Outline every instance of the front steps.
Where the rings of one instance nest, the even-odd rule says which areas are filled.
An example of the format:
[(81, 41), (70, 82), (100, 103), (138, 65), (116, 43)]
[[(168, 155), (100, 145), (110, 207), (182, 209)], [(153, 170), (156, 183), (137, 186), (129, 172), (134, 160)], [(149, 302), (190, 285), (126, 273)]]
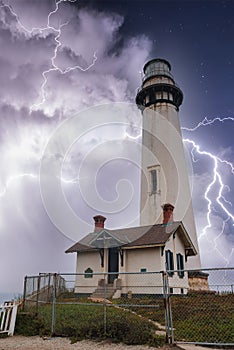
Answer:
[(106, 298), (107, 299), (111, 299), (115, 293), (116, 292), (116, 288), (112, 285), (114, 284), (107, 284), (104, 289), (104, 286), (99, 285), (96, 290), (92, 293), (91, 298), (102, 299)]

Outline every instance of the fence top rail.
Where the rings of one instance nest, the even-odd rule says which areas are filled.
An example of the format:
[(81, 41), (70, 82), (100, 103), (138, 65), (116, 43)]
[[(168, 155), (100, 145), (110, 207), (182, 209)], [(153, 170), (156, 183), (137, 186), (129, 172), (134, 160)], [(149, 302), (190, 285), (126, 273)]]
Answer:
[[(182, 272), (180, 271), (189, 272), (196, 272), (215, 271), (234, 271), (234, 267), (218, 267), (214, 268), (205, 268), (193, 269), (175, 270), (164, 270), (158, 271), (134, 272), (99, 272), (95, 274), (98, 274), (103, 275), (114, 274), (118, 273), (119, 275), (126, 274), (160, 274), (170, 272)], [(86, 273), (60, 273), (58, 274), (63, 276), (70, 275), (78, 275), (76, 274), (82, 275)]]
[[(233, 270), (234, 272), (234, 266), (232, 267), (223, 267), (209, 268), (205, 268), (195, 269), (183, 270), (186, 272), (196, 272), (203, 271), (201, 272), (208, 271), (226, 271), (230, 270), (229, 271)], [(174, 270), (175, 272), (178, 270)]]
[[(146, 272), (90, 272), (84, 273), (86, 272), (80, 273), (60, 273), (50, 274), (53, 276), (74, 276), (81, 275), (79, 276), (87, 275), (91, 275), (89, 274), (102, 276), (105, 275), (117, 275), (115, 274), (121, 275), (134, 274), (134, 275), (153, 274), (161, 274), (166, 272), (164, 271), (151, 271), (153, 272), (148, 271)], [(46, 273), (45, 275), (39, 274), (40, 275), (25, 276), (25, 278), (37, 278), (46, 276)]]
[[(142, 271), (134, 272), (117, 272), (119, 271), (113, 272), (92, 272), (92, 275), (100, 275), (104, 276), (116, 274), (121, 275), (141, 275), (146, 274), (144, 275), (151, 274), (164, 274), (173, 272), (176, 273), (183, 271), (184, 273), (191, 272), (196, 272), (227, 271), (234, 271), (234, 267), (217, 267), (215, 268), (203, 268), (199, 269), (179, 270), (172, 270), (164, 271), (166, 270), (158, 271), (150, 271), (140, 272)], [(82, 273), (70, 272), (72, 273), (65, 272), (67, 273), (61, 272), (63, 273), (40, 273), (37, 275), (27, 276), (26, 274), (25, 278), (34, 278), (50, 276), (54, 277), (71, 276), (75, 276), (79, 275), (81, 276), (91, 274), (89, 273)]]
[(140, 272), (142, 271), (134, 272), (121, 272), (115, 271), (117, 272), (95, 272), (89, 273), (91, 272), (83, 273), (61, 273), (58, 275), (64, 276), (86, 275), (92, 274), (93, 275), (117, 275), (115, 274), (122, 275), (127, 275), (129, 274), (134, 275), (151, 274), (161, 274), (166, 272), (164, 271), (152, 271)]

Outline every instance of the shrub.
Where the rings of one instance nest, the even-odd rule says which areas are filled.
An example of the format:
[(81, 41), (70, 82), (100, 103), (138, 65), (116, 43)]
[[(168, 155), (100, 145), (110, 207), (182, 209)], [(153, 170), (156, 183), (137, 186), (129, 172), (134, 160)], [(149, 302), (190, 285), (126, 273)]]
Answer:
[[(122, 342), (126, 344), (147, 344), (153, 346), (159, 346), (165, 343), (165, 337), (155, 335), (156, 327), (145, 318), (134, 314), (125, 310), (111, 306), (107, 308), (106, 329), (106, 334), (104, 330), (104, 322), (103, 307), (94, 305), (90, 306), (84, 305), (57, 305), (56, 310), (56, 327), (55, 331), (56, 335), (65, 336), (69, 337), (73, 342), (84, 339), (102, 340), (109, 337), (114, 342)], [(50, 305), (45, 305), (40, 308), (40, 314), (36, 315), (19, 313), (17, 317), (16, 333), (24, 335), (49, 335), (51, 332), (51, 312), (52, 310)]]
[(15, 333), (27, 336), (32, 336), (40, 334), (42, 329), (44, 325), (43, 320), (40, 319), (36, 314), (22, 313), (18, 313), (17, 316), (15, 328)]

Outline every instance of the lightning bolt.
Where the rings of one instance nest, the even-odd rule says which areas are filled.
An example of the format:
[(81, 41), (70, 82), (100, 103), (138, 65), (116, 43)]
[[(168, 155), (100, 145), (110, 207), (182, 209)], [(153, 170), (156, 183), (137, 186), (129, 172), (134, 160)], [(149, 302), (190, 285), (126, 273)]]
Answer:
[[(218, 239), (223, 235), (226, 223), (229, 221), (229, 216), (227, 219), (223, 221), (222, 228), (222, 229), (218, 235), (214, 240), (214, 250), (216, 250), (219, 254), (226, 262), (226, 267), (227, 267), (229, 263), (229, 259), (225, 258), (221, 252), (220, 252), (218, 243)], [(231, 253), (229, 258), (231, 258), (232, 252)]]
[[(0, 198), (4, 197), (6, 194), (8, 190), (12, 185), (15, 182), (17, 182), (24, 178), (30, 178), (34, 180), (40, 179), (38, 178), (40, 177), (36, 174), (32, 173), (21, 173), (19, 174), (10, 176), (7, 180), (5, 184), (2, 188), (0, 192)], [(78, 177), (76, 177), (72, 179), (67, 179), (63, 177), (59, 177), (60, 181), (65, 184), (75, 184), (79, 183), (80, 178)]]
[(200, 239), (203, 236), (207, 229), (211, 227), (210, 217), (211, 211), (212, 202), (209, 198), (209, 193), (214, 185), (214, 184), (218, 183), (219, 187), (218, 196), (216, 197), (216, 201), (222, 209), (234, 223), (234, 217), (221, 201), (221, 197), (224, 201), (224, 202), (231, 203), (224, 199), (223, 192), (223, 190), (225, 186), (222, 180), (222, 178), (219, 172), (218, 171), (218, 167), (219, 163), (224, 163), (229, 166), (232, 173), (233, 175), (234, 173), (234, 166), (229, 162), (216, 156), (209, 152), (200, 150), (200, 146), (196, 144), (193, 140), (187, 139), (183, 139), (184, 142), (187, 143), (191, 144), (193, 147), (191, 152), (193, 155), (193, 160), (194, 158), (194, 152), (195, 150), (198, 154), (207, 156), (213, 160), (214, 164), (213, 173), (213, 177), (211, 182), (207, 187), (204, 196), (208, 203), (208, 208), (207, 219), (208, 225), (204, 228), (202, 232), (204, 232), (200, 235)]
[[(221, 257), (223, 258), (226, 263), (226, 267), (227, 267), (234, 251), (234, 248), (232, 248), (230, 255), (228, 258), (223, 255), (219, 248), (218, 240), (224, 233), (225, 225), (231, 218), (233, 222), (233, 215), (231, 214), (220, 200), (222, 198), (223, 201), (231, 206), (233, 204), (226, 200), (222, 193), (225, 185), (223, 184), (221, 176), (218, 172), (218, 163), (226, 163), (230, 168), (232, 173), (234, 173), (233, 165), (225, 160), (219, 158), (219, 157), (215, 156), (208, 152), (201, 152), (207, 155), (214, 160), (213, 178), (211, 182), (207, 187), (204, 196), (208, 203), (206, 218), (207, 218), (207, 225), (203, 229), (199, 237), (198, 236), (199, 241), (204, 235), (207, 239), (207, 230), (212, 227), (211, 218), (212, 202), (208, 195), (209, 195), (213, 185), (217, 182), (215, 181), (218, 180), (219, 186), (219, 191), (217, 196), (216, 201), (227, 215), (227, 219), (223, 221), (222, 229), (218, 235), (214, 240), (214, 250), (218, 252)], [(202, 121), (198, 123), (195, 127), (191, 128), (185, 127), (181, 127), (182, 130), (193, 132), (202, 127), (214, 124), (216, 122), (223, 123), (226, 121), (234, 121), (234, 117), (228, 117), (222, 118), (218, 117), (211, 119), (205, 117)], [(193, 161), (196, 161), (194, 157), (193, 150), (192, 151), (192, 155)], [(189, 142), (195, 145), (191, 140), (183, 140)], [(196, 150), (198, 150), (199, 145), (196, 145)], [(200, 149), (197, 153), (201, 154)], [(229, 187), (226, 185), (227, 189)]]
[[(46, 86), (48, 82), (48, 75), (54, 72), (58, 72), (63, 75), (77, 69), (85, 72), (95, 65), (97, 59), (96, 52), (94, 50), (92, 63), (84, 68), (79, 65), (75, 65), (71, 67), (67, 67), (63, 69), (56, 64), (56, 60), (59, 48), (62, 46), (60, 39), (62, 33), (62, 29), (69, 24), (69, 21), (61, 24), (56, 29), (51, 23), (51, 18), (58, 12), (60, 4), (67, 2), (70, 3), (74, 3), (78, 0), (54, 0), (55, 8), (47, 15), (47, 23), (45, 27), (41, 27), (29, 29), (24, 26), (17, 14), (9, 4), (4, 4), (0, 5), (0, 8), (6, 7), (14, 17), (18, 25), (27, 35), (31, 36), (39, 32), (41, 34), (49, 30), (54, 34), (55, 45), (50, 62), (51, 67), (48, 69), (42, 72), (42, 79), (43, 81), (40, 87), (40, 102), (31, 106), (30, 108), (30, 112), (42, 106), (46, 101)], [(218, 185), (218, 193), (215, 200), (223, 212), (227, 215), (227, 219), (223, 221), (223, 227), (221, 231), (214, 241), (214, 246), (217, 251), (218, 249), (217, 239), (224, 233), (225, 224), (230, 220), (234, 221), (234, 217), (225, 204), (232, 204), (226, 200), (223, 194), (224, 188), (227, 187), (223, 182), (222, 177), (219, 171), (219, 166), (224, 164), (230, 168), (232, 174), (234, 174), (234, 166), (229, 162), (209, 152), (200, 149), (200, 146), (190, 139), (183, 139), (184, 143), (189, 143), (192, 147), (192, 151), (191, 151), (194, 162), (195, 160), (195, 153), (201, 156), (207, 157), (213, 161), (213, 173), (211, 182), (208, 185), (205, 191), (204, 197), (207, 202), (207, 212), (206, 214), (207, 224), (203, 229), (199, 236), (199, 240), (203, 237), (207, 235), (207, 230), (212, 227), (211, 218), (212, 206), (213, 202), (210, 196), (211, 191), (214, 185)], [(233, 117), (218, 118), (218, 117), (211, 119), (205, 118), (195, 126), (191, 128), (185, 127), (181, 127), (181, 129), (192, 133), (200, 128), (217, 123), (215, 122), (223, 123), (227, 121), (234, 121)], [(38, 175), (31, 173), (24, 173), (18, 175), (10, 176), (2, 190), (0, 192), (0, 197), (3, 197), (12, 183), (23, 178), (28, 178), (37, 179)], [(69, 180), (61, 178), (62, 183), (73, 184), (78, 182), (78, 178)], [(141, 137), (141, 135), (133, 136), (126, 133), (126, 137), (137, 139)], [(233, 247), (230, 257), (233, 255), (234, 249)], [(228, 260), (220, 253), (227, 263)]]
[[(207, 230), (212, 228), (211, 216), (213, 203), (212, 199), (210, 198), (210, 194), (214, 185), (218, 185), (218, 193), (215, 199), (221, 209), (227, 216), (223, 223), (222, 229), (215, 239), (213, 240), (214, 245), (213, 249), (216, 250), (226, 263), (226, 267), (229, 263), (229, 260), (233, 254), (234, 248), (232, 248), (230, 256), (228, 258), (223, 255), (218, 246), (218, 240), (224, 233), (225, 226), (228, 221), (232, 220), (234, 227), (234, 216), (228, 209), (225, 204), (232, 206), (232, 203), (226, 200), (223, 194), (224, 188), (231, 189), (223, 183), (222, 177), (219, 171), (219, 166), (224, 164), (228, 166), (232, 174), (234, 174), (234, 167), (232, 163), (213, 154), (207, 151), (201, 150), (199, 145), (192, 140), (187, 138), (182, 141), (191, 145), (192, 147), (191, 154), (193, 162), (197, 162), (199, 160), (195, 157), (195, 153), (201, 156), (209, 157), (213, 162), (213, 174), (211, 182), (207, 185), (204, 196), (207, 202), (207, 211), (206, 216), (207, 224), (202, 230), (199, 236), (198, 235), (198, 240), (205, 236), (207, 239)], [(214, 124), (216, 122), (223, 123), (227, 121), (234, 121), (234, 117), (227, 117), (223, 118), (215, 117), (217, 118), (211, 119), (205, 118), (194, 127), (192, 128), (185, 127), (181, 127), (182, 130), (193, 132), (202, 127)], [(124, 136), (132, 139), (137, 139), (141, 137), (141, 133), (136, 136), (133, 136), (126, 132)]]
[(50, 59), (51, 64), (51, 68), (48, 69), (42, 72), (43, 82), (40, 88), (40, 96), (41, 102), (33, 104), (30, 108), (30, 115), (34, 109), (36, 110), (43, 105), (46, 101), (46, 91), (45, 91), (48, 80), (47, 79), (48, 74), (57, 71), (61, 74), (66, 74), (74, 70), (80, 70), (84, 72), (89, 70), (90, 68), (94, 66), (97, 59), (96, 52), (95, 50), (93, 54), (93, 58), (92, 62), (88, 66), (84, 68), (79, 65), (77, 65), (63, 69), (56, 65), (55, 61), (57, 56), (59, 47), (62, 46), (60, 39), (63, 27), (69, 24), (69, 21), (59, 25), (58, 29), (51, 25), (51, 17), (57, 13), (60, 4), (64, 2), (74, 3), (78, 0), (55, 0), (55, 9), (48, 14), (47, 21), (47, 25), (44, 27), (34, 27), (30, 30), (25, 27), (20, 20), (19, 17), (9, 4), (4, 4), (0, 6), (0, 8), (4, 7), (8, 8), (10, 12), (15, 18), (18, 24), (21, 28), (25, 32), (30, 35), (36, 32), (42, 33), (49, 30), (53, 32), (55, 36), (54, 40), (56, 44), (53, 52), (53, 56)]
[(229, 117), (221, 118), (217, 117), (213, 119), (208, 119), (205, 117), (202, 121), (198, 123), (195, 127), (191, 128), (185, 127), (181, 127), (182, 130), (191, 131), (195, 131), (199, 128), (205, 126), (214, 124), (217, 121), (223, 123), (226, 121), (234, 121), (234, 119), (233, 117)]
[[(223, 194), (224, 188), (228, 188), (230, 190), (228, 186), (223, 183), (222, 177), (219, 171), (219, 166), (225, 164), (228, 166), (232, 174), (234, 174), (234, 167), (232, 163), (213, 154), (207, 151), (201, 150), (199, 145), (190, 139), (183, 139), (183, 142), (191, 145), (192, 147), (191, 153), (193, 161), (196, 161), (195, 157), (195, 153), (201, 156), (205, 156), (209, 158), (213, 161), (213, 173), (211, 181), (206, 188), (204, 196), (207, 202), (207, 211), (206, 215), (207, 225), (203, 229), (201, 233), (198, 237), (198, 240), (205, 236), (207, 239), (207, 230), (212, 227), (211, 217), (213, 202), (211, 198), (210, 199), (210, 194), (214, 185), (218, 185), (218, 192), (215, 200), (219, 206), (219, 208), (228, 216), (223, 222), (223, 226), (221, 231), (218, 235), (213, 241), (214, 245), (214, 249), (219, 253), (226, 263), (227, 267), (230, 259), (233, 253), (234, 249), (233, 248), (230, 255), (228, 258), (223, 255), (219, 249), (217, 241), (223, 235), (225, 226), (228, 221), (232, 220), (234, 227), (234, 216), (228, 209), (225, 204), (233, 205), (228, 201), (226, 200)], [(225, 118), (215, 118), (212, 120), (205, 119), (193, 128), (181, 128), (188, 131), (194, 131), (203, 126), (210, 125), (217, 121), (222, 122), (229, 120), (233, 121), (234, 118), (229, 117)]]
[(28, 178), (37, 179), (38, 177), (38, 176), (32, 173), (22, 173), (24, 174), (19, 174), (10, 176), (7, 181), (5, 185), (2, 189), (0, 193), (0, 198), (6, 196), (4, 195), (8, 192), (7, 191), (12, 184), (12, 183), (17, 181), (21, 179), (26, 177)]

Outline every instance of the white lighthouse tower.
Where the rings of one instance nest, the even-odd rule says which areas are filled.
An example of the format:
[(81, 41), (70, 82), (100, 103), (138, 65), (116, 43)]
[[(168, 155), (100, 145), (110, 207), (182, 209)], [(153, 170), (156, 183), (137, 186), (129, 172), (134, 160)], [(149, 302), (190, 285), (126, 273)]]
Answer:
[(191, 199), (191, 193), (180, 126), (178, 111), (183, 99), (183, 93), (176, 84), (172, 75), (170, 63), (164, 59), (153, 59), (145, 64), (142, 85), (137, 94), (136, 99), (137, 106), (142, 110), (143, 123), (142, 142), (142, 169), (141, 192), (141, 204), (140, 225), (150, 225), (162, 223), (162, 206), (167, 203), (173, 212), (174, 221), (182, 221), (198, 253), (197, 256), (189, 258), (189, 268), (200, 268), (200, 261), (198, 244), (192, 204)]

